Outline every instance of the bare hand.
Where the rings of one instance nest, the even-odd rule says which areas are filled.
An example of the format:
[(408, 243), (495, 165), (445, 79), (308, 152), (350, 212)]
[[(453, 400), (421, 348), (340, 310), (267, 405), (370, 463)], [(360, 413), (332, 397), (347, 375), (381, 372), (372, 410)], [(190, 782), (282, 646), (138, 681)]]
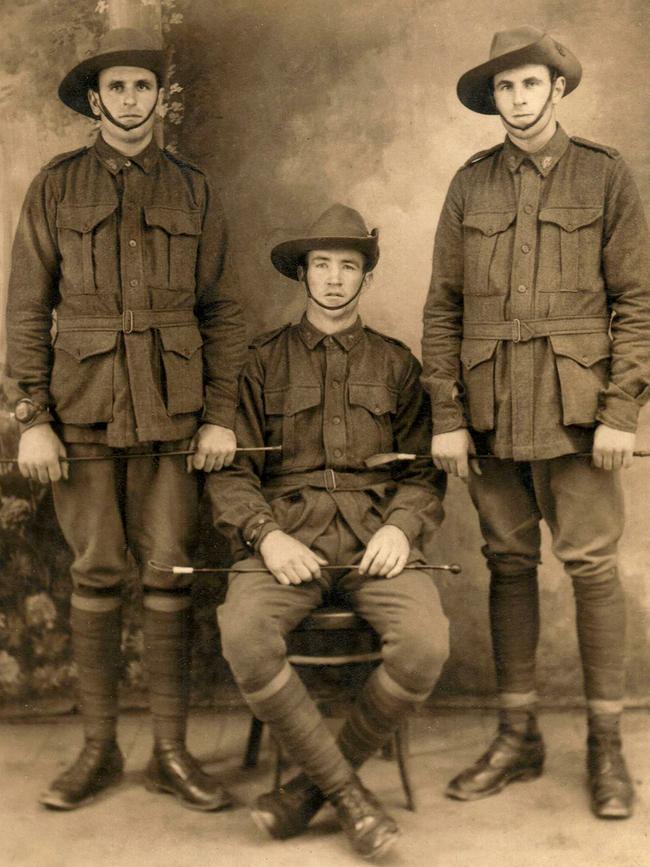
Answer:
[(477, 460), (469, 460), (468, 455), (475, 454), (475, 447), (471, 435), (467, 429), (462, 428), (449, 432), (433, 435), (431, 445), (431, 452), (434, 464), (440, 470), (466, 481), (469, 475), (469, 468), (478, 475), (482, 474)]
[(235, 456), (237, 443), (234, 432), (228, 428), (211, 424), (202, 424), (193, 438), (189, 448), (196, 450), (194, 454), (187, 457), (187, 473), (194, 469), (206, 472), (219, 471), (222, 467), (231, 465)]
[(260, 554), (266, 567), (274, 576), (279, 583), (286, 585), (308, 582), (320, 576), (320, 565), (327, 565), (327, 560), (314, 553), (300, 541), (280, 530), (273, 530), (265, 536), (260, 545)]
[(376, 575), (382, 577), (393, 578), (403, 570), (408, 560), (410, 553), (410, 544), (404, 532), (396, 526), (387, 524), (378, 529), (369, 541), (358, 569), (360, 574)]
[(599, 424), (595, 430), (592, 455), (594, 467), (609, 470), (616, 470), (622, 467), (627, 468), (632, 464), (636, 437), (634, 433), (617, 430), (604, 424)]
[(23, 476), (45, 484), (51, 481), (56, 482), (62, 478), (67, 479), (69, 466), (65, 461), (66, 455), (66, 450), (63, 444), (50, 425), (46, 423), (37, 425), (23, 432), (19, 441), (18, 462), (19, 470)]

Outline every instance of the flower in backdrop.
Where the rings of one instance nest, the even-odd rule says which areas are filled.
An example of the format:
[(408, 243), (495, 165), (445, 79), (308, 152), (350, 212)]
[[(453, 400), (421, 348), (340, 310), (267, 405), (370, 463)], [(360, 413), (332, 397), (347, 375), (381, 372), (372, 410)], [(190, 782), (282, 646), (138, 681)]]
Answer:
[(0, 651), (0, 686), (11, 689), (12, 687), (16, 687), (20, 684), (21, 678), (21, 672), (19, 664), (15, 658), (4, 650)]
[(25, 599), (25, 615), (27, 624), (32, 627), (50, 629), (53, 627), (57, 617), (57, 609), (51, 597), (47, 593), (41, 592), (33, 595)]

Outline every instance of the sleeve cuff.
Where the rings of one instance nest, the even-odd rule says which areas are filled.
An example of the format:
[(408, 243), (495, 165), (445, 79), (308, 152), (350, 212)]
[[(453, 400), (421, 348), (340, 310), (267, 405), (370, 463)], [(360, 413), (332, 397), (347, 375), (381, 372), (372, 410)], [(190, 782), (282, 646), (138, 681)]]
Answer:
[(245, 544), (248, 549), (257, 553), (259, 552), (259, 547), (264, 538), (271, 532), (280, 529), (279, 525), (270, 517), (266, 515), (258, 515), (248, 522), (242, 532), (242, 537)]
[(637, 431), (638, 417), (643, 400), (637, 400), (633, 398), (613, 383), (610, 383), (600, 396), (598, 410), (596, 416), (597, 421), (615, 429), (633, 433)]
[(398, 509), (390, 513), (384, 522), (384, 525), (392, 525), (397, 527), (403, 531), (412, 547), (416, 544), (422, 529), (422, 523), (421, 519), (406, 509)]

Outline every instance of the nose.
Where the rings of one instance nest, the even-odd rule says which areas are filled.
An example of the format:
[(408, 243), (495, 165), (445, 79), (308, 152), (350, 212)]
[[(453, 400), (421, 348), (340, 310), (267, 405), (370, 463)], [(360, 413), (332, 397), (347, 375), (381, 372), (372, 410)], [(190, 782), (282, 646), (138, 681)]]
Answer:
[(332, 265), (331, 269), (328, 276), (328, 283), (332, 285), (341, 285), (341, 271), (340, 267), (336, 265)]
[(521, 85), (515, 85), (513, 91), (513, 101), (515, 105), (520, 105), (526, 102), (526, 92), (525, 88)]
[(133, 106), (136, 102), (136, 95), (133, 89), (128, 88), (124, 90), (123, 97), (123, 101), (125, 105)]

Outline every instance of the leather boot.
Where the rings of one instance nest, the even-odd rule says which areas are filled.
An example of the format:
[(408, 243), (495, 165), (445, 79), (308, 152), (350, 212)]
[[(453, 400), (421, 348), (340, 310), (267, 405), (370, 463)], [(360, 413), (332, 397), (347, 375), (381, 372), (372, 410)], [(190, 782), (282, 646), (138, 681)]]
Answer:
[(366, 858), (373, 858), (383, 855), (393, 846), (401, 832), (393, 818), (389, 815), (376, 797), (364, 787), (356, 774), (343, 787), (328, 797), (334, 807), (342, 828), (355, 852)]
[(81, 752), (73, 764), (57, 778), (39, 798), (39, 802), (48, 808), (62, 810), (71, 810), (86, 804), (100, 793), (121, 780), (123, 772), (123, 756), (115, 740), (87, 740)]
[(156, 744), (153, 754), (145, 772), (145, 786), (150, 791), (174, 795), (185, 808), (201, 811), (214, 811), (223, 809), (232, 805), (232, 798), (215, 777), (205, 773), (197, 761), (187, 750), (183, 742), (160, 739)]
[(622, 819), (630, 817), (633, 811), (634, 789), (622, 752), (622, 746), (617, 719), (611, 721), (608, 725), (590, 724), (588, 743), (587, 767), (592, 811), (598, 818), (609, 819)]
[(511, 782), (529, 780), (541, 776), (545, 755), (543, 740), (538, 730), (534, 715), (529, 714), (527, 723), (522, 730), (513, 728), (508, 721), (508, 714), (502, 712), (498, 734), (488, 749), (475, 764), (464, 770), (449, 783), (445, 793), (449, 797), (461, 800), (474, 800), (498, 793)]
[(326, 801), (325, 795), (310, 780), (304, 773), (300, 773), (286, 784), (275, 790), (257, 797), (252, 813), (253, 818), (258, 826), (276, 839), (287, 839), (303, 833), (307, 828), (310, 822)]

